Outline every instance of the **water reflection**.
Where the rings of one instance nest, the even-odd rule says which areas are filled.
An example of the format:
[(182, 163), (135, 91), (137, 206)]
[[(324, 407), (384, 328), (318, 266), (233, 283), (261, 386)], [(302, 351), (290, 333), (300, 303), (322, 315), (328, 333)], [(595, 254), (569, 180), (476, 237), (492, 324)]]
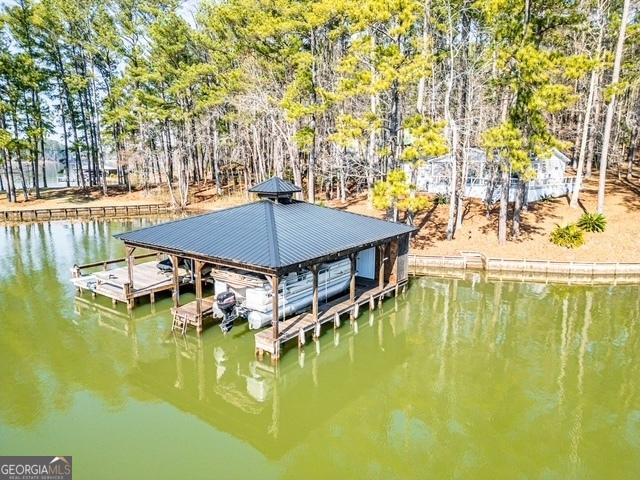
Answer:
[[(51, 419), (69, 417), (59, 428), (71, 431), (81, 412), (74, 408), (82, 395), (93, 418), (118, 416), (135, 423), (141, 414), (131, 412), (131, 404), (167, 406), (158, 421), (167, 425), (183, 424), (193, 417), (212, 431), (228, 434), (223, 444), (245, 457), (252, 451), (294, 473), (312, 467), (320, 477), (347, 471), (371, 478), (395, 476), (420, 477), (426, 470), (437, 476), (468, 475), (512, 476), (515, 467), (526, 476), (594, 477), (611, 471), (605, 458), (620, 458), (615, 471), (623, 476), (640, 468), (640, 407), (638, 403), (640, 287), (588, 287), (485, 281), (476, 275), (467, 279), (416, 278), (405, 296), (385, 302), (382, 308), (364, 309), (354, 321), (343, 320), (339, 329), (326, 328), (319, 340), (308, 342), (302, 350), (290, 349), (276, 366), (253, 359), (253, 334), (241, 326), (225, 337), (213, 327), (201, 337), (170, 334), (169, 297), (133, 309), (113, 308), (108, 300), (76, 295), (67, 280), (73, 263), (118, 256), (124, 253), (110, 235), (145, 222), (133, 222), (48, 223), (0, 228), (0, 363), (4, 364), (0, 400), (0, 433), (32, 432), (33, 443)], [(141, 444), (156, 446), (161, 440), (141, 430), (128, 433)], [(191, 430), (192, 442), (206, 442), (205, 434)]]

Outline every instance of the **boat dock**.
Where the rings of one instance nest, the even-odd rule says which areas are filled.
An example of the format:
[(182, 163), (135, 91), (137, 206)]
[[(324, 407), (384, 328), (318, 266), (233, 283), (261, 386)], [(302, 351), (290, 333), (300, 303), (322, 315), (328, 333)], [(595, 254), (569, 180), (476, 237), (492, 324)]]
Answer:
[(0, 220), (5, 221), (36, 221), (69, 219), (108, 218), (125, 218), (135, 216), (164, 214), (171, 213), (171, 206), (168, 204), (140, 204), (136, 205), (95, 206), (77, 207), (63, 207), (34, 209), (4, 210), (0, 211)]
[[(184, 334), (190, 325), (200, 334), (203, 330), (205, 316), (211, 316), (216, 306), (215, 294), (228, 293), (229, 304), (223, 307), (224, 315), (261, 315), (257, 325), (270, 326), (255, 335), (256, 352), (260, 357), (267, 351), (273, 360), (280, 358), (282, 345), (294, 338), (302, 345), (308, 332), (320, 336), (322, 324), (332, 321), (338, 327), (341, 315), (349, 313), (351, 318), (357, 317), (361, 306), (367, 304), (372, 308), (386, 296), (403, 289), (407, 285), (409, 238), (415, 227), (299, 201), (292, 198), (301, 188), (276, 176), (251, 188), (249, 192), (259, 196), (257, 201), (204, 214), (166, 222), (115, 235), (126, 247), (125, 267), (106, 270), (108, 262), (89, 265), (95, 267), (104, 266), (105, 271), (82, 276), (82, 267), (75, 267), (73, 281), (76, 286), (127, 304), (132, 309), (136, 298), (149, 295), (153, 303), (155, 292), (173, 291), (172, 330)], [(155, 261), (136, 265), (133, 254), (136, 248), (153, 251), (171, 259), (162, 272)], [(180, 306), (180, 286), (184, 283), (194, 284), (195, 301)], [(203, 296), (203, 284), (213, 279), (213, 290)], [(343, 263), (335, 271), (329, 266)], [(187, 272), (178, 267), (186, 265)], [(311, 312), (299, 314), (307, 308)], [(302, 288), (292, 288), (297, 283)]]
[(305, 312), (279, 322), (278, 338), (274, 338), (274, 332), (272, 328), (267, 328), (255, 334), (255, 347), (258, 358), (262, 359), (265, 352), (269, 353), (272, 357), (277, 357), (281, 348), (289, 341), (297, 339), (299, 348), (306, 343), (306, 336), (308, 332), (313, 332), (313, 337), (318, 338), (321, 333), (321, 326), (332, 321), (334, 328), (339, 328), (341, 321), (341, 316), (349, 312), (350, 319), (358, 318), (360, 307), (368, 305), (369, 309), (374, 310), (377, 301), (379, 307), (387, 295), (393, 294), (397, 296), (400, 291), (404, 292), (407, 282), (406, 280), (383, 288), (377, 287), (372, 288), (358, 287), (353, 301), (350, 295), (344, 295), (318, 307), (319, 311), (315, 320), (313, 312)]
[[(114, 304), (121, 302), (127, 304), (129, 309), (133, 308), (136, 299), (149, 296), (151, 303), (155, 303), (155, 293), (174, 290), (174, 281), (173, 274), (164, 272), (159, 269), (157, 260), (138, 264), (134, 263), (133, 259), (140, 259), (152, 257), (156, 257), (155, 253), (130, 257), (88, 264), (73, 267), (71, 282), (81, 291), (89, 291), (94, 295), (100, 295), (110, 298)], [(184, 283), (188, 278), (187, 270), (180, 268), (178, 272), (179, 283)], [(128, 265), (123, 267), (108, 268), (112, 265), (128, 261), (126, 259), (131, 259)], [(102, 266), (102, 271), (83, 273), (84, 271)]]
[(195, 300), (184, 305), (173, 307), (171, 311), (173, 318), (172, 330), (178, 331), (183, 335), (189, 326), (195, 327), (199, 334), (202, 331), (204, 318), (213, 314), (213, 309), (215, 302), (214, 296), (205, 297), (200, 300)]

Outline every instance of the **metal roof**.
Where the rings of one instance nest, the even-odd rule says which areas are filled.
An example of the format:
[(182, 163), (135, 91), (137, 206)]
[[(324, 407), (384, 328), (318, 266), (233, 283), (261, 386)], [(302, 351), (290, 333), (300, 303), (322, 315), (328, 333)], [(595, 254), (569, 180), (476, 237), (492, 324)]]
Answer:
[(275, 195), (295, 193), (301, 191), (300, 187), (293, 184), (276, 176), (271, 178), (250, 188), (249, 192), (261, 194)]
[(414, 232), (415, 228), (405, 225), (308, 203), (295, 201), (287, 204), (275, 203), (269, 199), (255, 202), (214, 212), (172, 221), (116, 235), (115, 237), (129, 244), (229, 263), (257, 267), (273, 271), (287, 270), (323, 257), (350, 252), (402, 235)]

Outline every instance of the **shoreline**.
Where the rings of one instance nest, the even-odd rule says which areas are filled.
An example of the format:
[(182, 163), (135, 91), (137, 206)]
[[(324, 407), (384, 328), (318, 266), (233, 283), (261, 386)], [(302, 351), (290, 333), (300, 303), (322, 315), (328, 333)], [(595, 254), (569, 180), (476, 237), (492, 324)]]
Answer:
[(426, 255), (419, 251), (411, 250), (409, 254), (409, 273), (414, 276), (421, 275), (441, 275), (454, 272), (473, 273), (480, 273), (496, 279), (504, 279), (528, 281), (560, 281), (564, 283), (600, 283), (604, 284), (627, 283), (640, 284), (640, 263), (634, 262), (591, 262), (557, 261), (542, 259), (515, 259), (486, 257), (478, 252), (462, 252), (463, 254), (455, 256), (441, 255)]
[[(415, 225), (420, 229), (412, 238), (411, 252), (424, 256), (447, 257), (458, 257), (464, 252), (476, 252), (488, 258), (513, 259), (526, 262), (611, 263), (640, 263), (640, 255), (635, 246), (640, 235), (640, 223), (637, 218), (637, 186), (611, 177), (608, 182), (610, 194), (606, 209), (607, 227), (604, 233), (585, 233), (586, 243), (578, 248), (572, 249), (556, 246), (549, 241), (549, 235), (555, 226), (575, 222), (584, 211), (595, 211), (597, 188), (596, 178), (586, 179), (579, 209), (569, 208), (567, 197), (532, 204), (523, 215), (524, 223), (521, 238), (509, 240), (505, 245), (498, 245), (496, 230), (497, 214), (495, 209), (487, 213), (483, 204), (475, 199), (467, 199), (463, 226), (452, 241), (444, 238), (449, 205), (436, 205), (415, 217)], [(0, 198), (0, 222), (18, 224), (24, 221), (86, 220), (94, 218), (107, 219), (141, 217), (153, 218), (159, 215), (197, 215), (245, 203), (249, 199), (240, 194), (211, 198), (203, 198), (190, 204), (182, 211), (172, 210), (162, 189), (123, 191), (114, 191), (107, 197), (102, 197), (99, 191), (81, 192), (73, 189), (47, 191), (46, 198), (11, 204)], [(383, 219), (384, 213), (370, 207), (364, 195), (360, 194), (343, 203), (335, 200), (325, 200), (328, 207)]]

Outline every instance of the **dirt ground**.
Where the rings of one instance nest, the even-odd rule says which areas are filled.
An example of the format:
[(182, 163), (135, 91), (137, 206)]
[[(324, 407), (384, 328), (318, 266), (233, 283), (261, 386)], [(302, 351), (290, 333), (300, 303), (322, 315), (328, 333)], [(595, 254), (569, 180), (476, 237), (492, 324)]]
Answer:
[[(584, 211), (595, 212), (597, 196), (597, 176), (585, 180), (580, 207), (574, 210), (569, 207), (567, 198), (559, 198), (530, 205), (528, 211), (523, 214), (523, 233), (519, 239), (510, 239), (503, 248), (497, 244), (497, 206), (487, 218), (483, 202), (473, 199), (468, 202), (465, 210), (462, 228), (451, 242), (444, 238), (448, 214), (448, 205), (434, 206), (426, 212), (417, 216), (415, 223), (420, 230), (413, 240), (412, 250), (432, 255), (458, 255), (460, 251), (471, 251), (480, 252), (490, 257), (504, 258), (573, 261), (599, 261), (640, 262), (640, 182), (636, 177), (633, 182), (618, 180), (613, 172), (609, 175), (605, 213), (608, 222), (605, 232), (597, 234), (586, 233), (586, 244), (573, 250), (553, 245), (549, 240), (549, 234), (556, 224), (564, 225), (576, 221)], [(123, 188), (110, 187), (110, 196), (104, 197), (98, 187), (84, 193), (76, 189), (53, 189), (43, 192), (43, 198), (9, 204), (4, 196), (0, 199), (0, 210), (89, 206), (153, 204), (169, 202), (169, 195), (166, 189), (137, 190), (130, 193)], [(216, 210), (246, 202), (248, 198), (240, 192), (218, 198), (211, 198), (212, 191), (204, 190), (194, 196), (195, 201), (190, 207), (195, 211)], [(368, 206), (366, 199), (362, 197), (346, 203), (328, 202), (329, 206), (381, 218), (383, 213)]]
[(88, 206), (92, 207), (157, 204), (168, 202), (168, 196), (166, 192), (159, 189), (153, 188), (146, 192), (142, 190), (135, 190), (130, 193), (123, 187), (109, 186), (109, 195), (105, 197), (100, 187), (94, 187), (84, 191), (76, 188), (59, 188), (42, 190), (41, 199), (36, 199), (35, 196), (30, 197), (29, 201), (25, 202), (21, 192), (18, 196), (18, 201), (14, 204), (8, 202), (5, 195), (0, 196), (0, 210), (13, 210), (68, 207), (67, 208)]
[[(480, 252), (489, 257), (500, 258), (549, 260), (563, 261), (640, 262), (640, 182), (636, 179), (634, 184), (613, 177), (608, 181), (605, 208), (607, 227), (604, 233), (585, 233), (585, 245), (574, 249), (559, 247), (549, 242), (549, 234), (556, 224), (564, 225), (575, 222), (584, 211), (596, 211), (597, 197), (597, 177), (593, 176), (585, 181), (579, 209), (571, 209), (567, 198), (557, 198), (550, 201), (533, 203), (523, 215), (523, 234), (516, 240), (510, 238), (505, 246), (498, 246), (497, 234), (498, 206), (486, 218), (484, 205), (478, 200), (469, 201), (465, 209), (462, 228), (453, 241), (446, 241), (445, 236), (448, 214), (448, 205), (437, 206), (418, 216), (415, 223), (420, 229), (413, 242), (412, 249), (431, 255), (459, 255), (460, 251)], [(381, 213), (369, 208), (364, 199), (342, 207), (347, 210), (381, 217)]]
[[(18, 198), (16, 203), (9, 203), (4, 194), (0, 194), (0, 210), (23, 210), (57, 208), (116, 206), (158, 204), (170, 203), (171, 199), (168, 189), (164, 186), (151, 188), (146, 191), (141, 188), (134, 189), (130, 193), (125, 187), (117, 186), (108, 186), (108, 196), (103, 196), (101, 187), (94, 187), (83, 190), (74, 187), (70, 188), (57, 188), (42, 190), (40, 200), (31, 195), (29, 201), (25, 202), (22, 193), (18, 191)], [(202, 210), (215, 210), (243, 203), (247, 201), (244, 195), (236, 191), (218, 198), (214, 198), (216, 189), (205, 187), (197, 190), (192, 187), (192, 203), (189, 207), (195, 211)]]

